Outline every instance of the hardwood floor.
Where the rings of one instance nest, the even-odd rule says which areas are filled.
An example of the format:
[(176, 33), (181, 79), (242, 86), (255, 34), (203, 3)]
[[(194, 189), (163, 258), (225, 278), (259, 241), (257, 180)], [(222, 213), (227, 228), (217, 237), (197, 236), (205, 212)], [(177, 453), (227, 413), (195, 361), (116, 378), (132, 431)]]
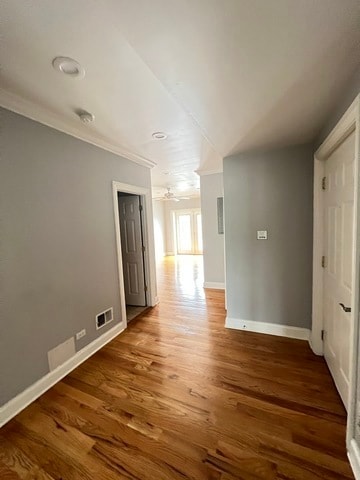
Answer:
[(183, 257), (180, 261), (168, 256), (158, 273), (160, 304), (133, 321), (128, 329), (26, 409), (0, 431), (0, 480), (18, 479), (107, 480), (123, 479), (140, 480), (273, 480), (353, 479), (345, 449), (345, 412), (323, 359), (313, 355), (306, 342), (246, 332), (225, 330), (224, 292), (202, 289), (201, 257)]

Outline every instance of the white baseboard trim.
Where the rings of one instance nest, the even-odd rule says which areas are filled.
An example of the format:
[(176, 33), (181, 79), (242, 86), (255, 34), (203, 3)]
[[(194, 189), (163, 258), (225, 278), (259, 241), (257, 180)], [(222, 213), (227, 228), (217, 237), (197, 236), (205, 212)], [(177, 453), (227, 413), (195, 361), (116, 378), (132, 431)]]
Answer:
[(176, 254), (173, 252), (165, 252), (165, 256), (173, 256)]
[(204, 288), (212, 289), (216, 289), (225, 290), (225, 283), (221, 282), (204, 282), (203, 285)]
[(125, 330), (123, 321), (121, 322), (79, 351), (71, 358), (55, 369), (47, 374), (39, 380), (19, 394), (0, 408), (0, 428), (30, 404), (82, 363), (118, 335)]
[(314, 342), (313, 342), (311, 337), (311, 333), (310, 332), (309, 344), (311, 349), (314, 354), (318, 356), (324, 356), (323, 349), (320, 350), (320, 349), (316, 347)]
[(348, 456), (353, 473), (356, 480), (360, 480), (360, 453), (359, 448), (355, 440), (356, 439), (352, 439), (350, 443), (349, 449), (348, 452)]
[(281, 325), (277, 324), (262, 322), (226, 317), (225, 327), (227, 328), (241, 330), (273, 335), (299, 339), (304, 340), (309, 340), (310, 334), (309, 329), (302, 328), (285, 325)]

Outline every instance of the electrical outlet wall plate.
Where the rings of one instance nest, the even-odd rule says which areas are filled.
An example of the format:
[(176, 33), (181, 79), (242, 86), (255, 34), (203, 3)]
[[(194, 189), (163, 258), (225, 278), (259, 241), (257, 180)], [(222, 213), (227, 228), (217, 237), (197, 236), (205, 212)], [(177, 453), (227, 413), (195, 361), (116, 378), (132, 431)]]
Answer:
[(76, 340), (78, 340), (82, 338), (86, 335), (86, 329), (84, 329), (82, 330), (77, 333), (76, 334)]
[(257, 231), (257, 239), (260, 240), (267, 240), (268, 236), (268, 234), (267, 230), (265, 230), (259, 231), (261, 230)]

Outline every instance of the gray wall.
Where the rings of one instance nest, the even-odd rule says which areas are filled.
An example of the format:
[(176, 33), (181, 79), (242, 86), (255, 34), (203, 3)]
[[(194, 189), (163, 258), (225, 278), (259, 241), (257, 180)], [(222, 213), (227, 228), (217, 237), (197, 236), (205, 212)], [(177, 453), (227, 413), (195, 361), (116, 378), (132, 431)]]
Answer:
[(223, 197), (223, 173), (200, 176), (202, 221), (204, 253), (203, 257), (204, 261), (204, 282), (225, 283), (224, 260), (224, 235), (218, 233), (217, 208), (217, 197)]
[[(85, 327), (88, 335), (77, 343), (77, 351), (120, 322), (119, 291), (111, 182), (115, 180), (150, 188), (150, 171), (146, 168), (6, 110), (0, 110), (2, 135), (0, 172), (1, 266), (1, 283), (0, 388), (0, 405), (5, 403), (48, 372), (47, 352)], [(114, 321), (98, 332), (95, 328), (95, 314), (114, 306)]]
[(316, 146), (319, 146), (338, 122), (347, 109), (351, 104), (355, 98), (360, 92), (360, 64), (358, 68), (349, 79), (346, 87), (343, 92), (332, 111), (327, 117), (326, 120), (316, 141)]
[[(228, 317), (233, 318), (311, 328), (312, 268), (312, 235), (313, 149), (311, 145), (305, 145), (270, 151), (246, 153), (226, 158), (224, 164), (226, 279)], [(256, 230), (268, 230), (269, 237), (267, 241), (256, 240)]]

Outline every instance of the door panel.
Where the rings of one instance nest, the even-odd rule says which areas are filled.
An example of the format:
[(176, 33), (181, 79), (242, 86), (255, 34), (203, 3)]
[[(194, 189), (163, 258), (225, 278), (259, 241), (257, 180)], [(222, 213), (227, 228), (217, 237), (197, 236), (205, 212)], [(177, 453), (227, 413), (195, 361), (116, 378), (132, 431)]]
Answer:
[(125, 295), (126, 305), (142, 306), (146, 306), (143, 248), (142, 235), (142, 228), (140, 206), (140, 197), (135, 195), (127, 196), (118, 196), (119, 207), (120, 227), (122, 254)]
[(139, 289), (138, 268), (136, 263), (128, 263), (127, 266), (127, 272), (129, 284), (128, 286), (130, 295), (136, 295), (140, 294)]
[(348, 405), (349, 384), (350, 338), (352, 316), (350, 312), (345, 312), (339, 304), (351, 307), (352, 295), (353, 235), (354, 176), (355, 133), (351, 133), (328, 158), (325, 165), (326, 187), (324, 194), (324, 242), (326, 262), (324, 273), (324, 328), (325, 332), (324, 343), (324, 355), (346, 409)]
[[(343, 224), (343, 234), (344, 250), (347, 252), (351, 252), (352, 248), (353, 228), (353, 204), (348, 203), (344, 203), (343, 207), (344, 211)], [(342, 266), (343, 272), (343, 286), (351, 291), (352, 283), (352, 255), (346, 255), (342, 258), (343, 262)]]
[(125, 252), (128, 254), (132, 253), (136, 253), (136, 242), (135, 221), (131, 218), (129, 219), (123, 223), (124, 227), (125, 248)]

